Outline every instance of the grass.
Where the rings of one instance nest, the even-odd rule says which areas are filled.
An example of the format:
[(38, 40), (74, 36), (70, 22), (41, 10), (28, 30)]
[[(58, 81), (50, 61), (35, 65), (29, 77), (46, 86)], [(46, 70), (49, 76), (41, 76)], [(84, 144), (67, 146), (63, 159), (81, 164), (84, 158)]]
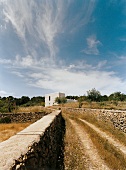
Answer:
[[(99, 109), (109, 109), (122, 110), (126, 110), (126, 102), (122, 102), (118, 101), (120, 102), (112, 101), (97, 102), (91, 102), (83, 101), (82, 104), (82, 108), (86, 108)], [(74, 102), (72, 103), (67, 103), (63, 105), (66, 107), (79, 108), (79, 104), (78, 102)]]
[(65, 117), (66, 125), (67, 129), (66, 127), (65, 143), (65, 149), (64, 158), (65, 170), (72, 170), (74, 169), (79, 170), (83, 170), (87, 169), (85, 167), (86, 162), (83, 160), (85, 160), (84, 158), (85, 156), (83, 152), (82, 153), (82, 148), (80, 142), (79, 144), (79, 140), (72, 126), (71, 125), (71, 124), (67, 118), (68, 117)]
[[(18, 132), (22, 130), (31, 124), (33, 122), (29, 122), (25, 123), (8, 123), (10, 124), (3, 123), (5, 124), (1, 123), (0, 126), (0, 142), (1, 142), (8, 139), (9, 138), (14, 135)], [(18, 107), (16, 111), (13, 112), (16, 113), (25, 113), (34, 112), (32, 113), (37, 112), (41, 112), (43, 111), (47, 113), (51, 113), (52, 112), (50, 108), (46, 108), (42, 106), (31, 106), (29, 107)]]
[(113, 169), (126, 169), (126, 161), (121, 153), (113, 146), (105, 139), (101, 137), (91, 128), (83, 123), (79, 121), (78, 121), (82, 128), (86, 129), (89, 134), (91, 139), (93, 143), (96, 147), (99, 153), (103, 160), (105, 160), (109, 167)]
[[(126, 145), (126, 135), (118, 130), (119, 129), (114, 129), (112, 124), (108, 122), (105, 122), (97, 120), (95, 116), (87, 112), (88, 113), (82, 113), (76, 112), (72, 113), (71, 111), (63, 110), (63, 114), (66, 121), (67, 122), (68, 122), (69, 118), (73, 119), (79, 123), (80, 126), (81, 124), (82, 129), (84, 128), (90, 135), (90, 137), (92, 141), (98, 150), (99, 154), (101, 155), (102, 159), (104, 159), (110, 168), (115, 169), (126, 169), (126, 160), (120, 152), (105, 139), (104, 139), (100, 136), (91, 128), (90, 127), (79, 120), (77, 119), (80, 118), (84, 119), (100, 128), (101, 130), (106, 132), (107, 133), (111, 134), (111, 136), (115, 136), (113, 137), (119, 140), (119, 141), (125, 145)], [(77, 141), (75, 132), (74, 131), (70, 125), (70, 123), (67, 123), (66, 130), (66, 131), (70, 132), (71, 130), (71, 134), (66, 135), (66, 139), (65, 137), (66, 143), (68, 143), (70, 145), (68, 149), (66, 146), (67, 151), (66, 152), (68, 156), (69, 154), (68, 161), (70, 158), (70, 161), (65, 163), (69, 163), (71, 164), (67, 165), (68, 167), (70, 166), (72, 167), (71, 163), (71, 159), (73, 160), (74, 164), (78, 163), (73, 158), (74, 153), (76, 153), (77, 157), (82, 157), (83, 153), (81, 153), (78, 145), (74, 143)], [(72, 147), (74, 144), (75, 146), (79, 152), (77, 151)], [(71, 157), (70, 153), (73, 153)], [(75, 137), (72, 137), (73, 136)]]
[(123, 144), (126, 145), (126, 134), (125, 134), (121, 131), (118, 129), (114, 128), (113, 124), (111, 123), (113, 122), (107, 121), (105, 123), (105, 121), (97, 119), (95, 115), (88, 111), (82, 112), (78, 113), (80, 112), (72, 113), (72, 111), (67, 111), (67, 115), (72, 118), (80, 118), (85, 120), (95, 125), (100, 129), (110, 135), (115, 137), (117, 139)]
[(46, 108), (42, 106), (31, 106), (29, 107), (18, 107), (16, 111), (14, 112), (18, 113), (22, 113), (26, 112), (24, 113), (29, 112), (38, 112), (45, 111), (46, 113), (50, 113), (51, 112), (49, 108)]
[(0, 124), (0, 142), (7, 140), (9, 138), (14, 135), (18, 132), (22, 130), (31, 124), (32, 123), (12, 123), (8, 124)]

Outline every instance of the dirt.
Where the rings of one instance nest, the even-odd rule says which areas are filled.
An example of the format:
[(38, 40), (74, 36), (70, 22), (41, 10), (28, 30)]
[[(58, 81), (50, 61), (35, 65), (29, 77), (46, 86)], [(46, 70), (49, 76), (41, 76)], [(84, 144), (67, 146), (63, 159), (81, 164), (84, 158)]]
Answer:
[[(84, 153), (85, 156), (84, 157), (85, 160), (84, 160), (86, 164), (84, 164), (84, 169), (91, 170), (107, 170), (111, 169), (107, 163), (105, 162), (106, 160), (101, 157), (103, 156), (99, 155), (98, 147), (97, 149), (96, 147), (92, 141), (89, 133), (84, 127), (82, 129), (82, 125), (77, 121), (69, 118), (69, 120), (75, 132), (78, 137), (79, 142), (81, 145), (81, 152)], [(115, 139), (115, 137), (111, 134), (104, 132), (99, 128), (95, 126), (96, 125), (90, 123), (85, 120), (81, 119), (77, 119), (86, 125), (87, 126), (88, 126), (97, 133), (100, 137), (101, 138), (106, 140), (110, 145), (114, 147), (117, 152), (121, 153), (122, 157), (123, 156), (125, 160), (126, 158), (126, 145), (122, 144), (119, 140)]]
[(109, 140), (107, 141), (111, 144), (124, 155), (125, 158), (126, 156), (126, 146), (125, 146), (122, 144), (116, 139), (115, 139), (111, 136), (107, 134), (98, 128), (94, 125), (82, 119), (79, 119), (86, 124), (98, 133), (101, 137), (107, 139), (105, 140)]
[(85, 166), (87, 170), (108, 170), (110, 169), (106, 164), (103, 159), (102, 159), (98, 153), (98, 152), (96, 148), (90, 138), (89, 135), (84, 129), (82, 130), (81, 126), (73, 120), (70, 120), (71, 123), (75, 129), (76, 133), (78, 136), (80, 140), (83, 147), (83, 151), (87, 157), (87, 162), (90, 162), (90, 165), (89, 163), (86, 165)]

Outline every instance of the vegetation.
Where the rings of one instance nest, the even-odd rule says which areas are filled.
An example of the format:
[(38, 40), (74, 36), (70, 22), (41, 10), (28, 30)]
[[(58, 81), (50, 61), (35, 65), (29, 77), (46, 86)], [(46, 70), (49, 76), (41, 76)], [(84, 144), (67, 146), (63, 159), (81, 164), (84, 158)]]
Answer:
[(8, 117), (2, 117), (4, 118), (0, 118), (0, 123), (11, 123), (11, 119)]
[(67, 99), (64, 97), (56, 97), (55, 102), (59, 104), (63, 104), (67, 102)]
[(28, 126), (33, 122), (29, 122), (31, 123), (17, 123), (3, 124), (0, 125), (0, 142), (1, 142), (8, 139), (9, 138), (14, 135)]
[(46, 111), (44, 112), (49, 113), (52, 111), (48, 108), (46, 108), (42, 106), (30, 106), (26, 107), (25, 105), (25, 107), (21, 106), (22, 107), (17, 107), (19, 108), (15, 111), (20, 113), (23, 112), (23, 113), (30, 112), (37, 112)]
[(99, 102), (101, 99), (101, 93), (94, 88), (91, 90), (87, 91), (87, 99), (91, 101), (94, 101)]
[(68, 170), (74, 170), (72, 169), (81, 170), (85, 170), (86, 168), (85, 169), (86, 160), (83, 158), (85, 157), (82, 146), (81, 147), (80, 141), (78, 137), (75, 132), (75, 131), (70, 122), (68, 118), (64, 115), (66, 123), (66, 127), (65, 144), (65, 148), (64, 159), (65, 169)]
[(5, 112), (11, 112), (17, 110), (19, 106), (23, 107), (36, 106), (44, 106), (45, 98), (40, 96), (36, 97), (32, 97), (31, 99), (27, 96), (23, 96), (20, 98), (15, 98), (12, 96), (8, 96), (10, 97), (0, 97), (0, 112), (4, 113)]
[[(87, 107), (87, 105), (91, 108), (101, 108), (115, 109), (118, 107), (120, 107), (120, 102), (126, 102), (126, 94), (124, 94), (120, 92), (115, 92), (109, 95), (110, 96), (105, 95), (101, 95), (100, 91), (99, 91), (94, 88), (88, 91), (87, 90), (87, 95), (77, 96), (68, 96), (61, 98), (57, 97), (55, 101), (55, 102), (59, 104), (63, 104), (67, 102), (67, 99), (71, 99), (76, 100), (78, 101), (78, 105), (75, 106), (80, 108), (83, 107)], [(45, 104), (45, 97), (39, 96), (30, 98), (27, 96), (23, 96), (20, 98), (15, 98), (12, 96), (8, 96), (10, 97), (0, 97), (0, 111), (1, 113), (8, 112), (13, 112), (19, 109), (19, 107), (23, 107), (40, 106), (44, 106)], [(94, 102), (98, 103), (96, 105), (95, 103), (95, 107), (94, 106)], [(85, 104), (86, 102), (86, 106)]]

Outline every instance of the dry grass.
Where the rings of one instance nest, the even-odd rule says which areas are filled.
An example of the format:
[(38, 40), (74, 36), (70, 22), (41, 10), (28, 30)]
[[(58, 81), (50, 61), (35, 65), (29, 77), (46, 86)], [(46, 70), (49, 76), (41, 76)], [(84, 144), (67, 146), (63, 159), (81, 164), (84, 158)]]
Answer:
[[(126, 110), (126, 102), (120, 102), (112, 101), (98, 102), (91, 102), (83, 101), (82, 104), (82, 108), (86, 108), (99, 109), (109, 109), (122, 110)], [(78, 108), (79, 107), (79, 103), (77, 102), (75, 102), (71, 103), (73, 102), (64, 104), (65, 108), (66, 107)]]
[[(16, 123), (4, 124), (0, 124), (0, 142), (1, 142), (8, 139), (9, 138), (14, 135), (18, 132), (22, 130), (31, 124), (33, 122), (28, 122), (26, 123)], [(32, 113), (36, 112), (40, 112), (43, 111), (47, 113), (51, 113), (53, 111), (49, 108), (46, 108), (42, 106), (32, 106), (30, 107), (18, 107), (18, 109), (14, 112), (17, 113), (25, 113), (34, 112)]]
[(11, 123), (9, 124), (0, 124), (0, 142), (1, 142), (8, 139), (9, 138), (14, 135), (18, 132), (22, 130), (31, 124), (32, 123)]
[(66, 107), (77, 108), (79, 107), (79, 103), (77, 102), (70, 102), (63, 105)]
[(66, 127), (65, 144), (65, 149), (64, 158), (65, 170), (85, 170), (86, 160), (84, 153), (82, 151), (82, 147), (78, 138), (71, 124), (67, 118), (66, 116), (65, 118), (66, 123)]
[(52, 112), (51, 111), (50, 108), (46, 108), (42, 106), (32, 106), (28, 107), (18, 107), (16, 111), (16, 113), (20, 113), (24, 112), (22, 113), (26, 112), (24, 113), (31, 112), (39, 112), (44, 111), (48, 113)]
[(102, 158), (104, 160), (105, 160), (108, 165), (111, 169), (126, 169), (126, 160), (125, 160), (123, 155), (116, 149), (118, 148), (116, 148), (109, 143), (108, 140), (105, 139), (98, 135), (93, 129), (81, 122), (82, 121), (77, 120), (79, 124), (80, 124), (82, 128), (86, 129), (87, 133), (88, 132), (93, 143), (96, 147), (98, 151), (98, 152)]
[(103, 102), (90, 102), (92, 103), (87, 102), (83, 102), (82, 108), (90, 108), (95, 109), (99, 108), (100, 109), (113, 109), (117, 110), (115, 109), (120, 110), (126, 110), (126, 102), (122, 102), (110, 101), (107, 101)]
[(74, 113), (67, 111), (67, 115), (71, 118), (75, 119), (80, 118), (85, 120), (95, 125), (100, 129), (110, 135), (115, 137), (117, 139), (123, 144), (126, 145), (126, 134), (125, 134), (121, 131), (118, 129), (114, 128), (113, 124), (112, 123), (108, 121), (106, 122), (102, 120), (98, 120), (95, 115), (91, 114), (88, 110), (88, 112), (80, 113), (76, 112), (78, 113)]
[(110, 135), (114, 137), (119, 140), (122, 144), (126, 145), (126, 135), (121, 131), (113, 126), (112, 122), (106, 121), (108, 122), (102, 121), (104, 120), (99, 120), (93, 115), (89, 113), (82, 115), (81, 117), (91, 123), (95, 125), (100, 129)]
[[(100, 136), (91, 128), (80, 121), (77, 119), (80, 118), (84, 119), (93, 124), (94, 124), (102, 130), (109, 134), (120, 141), (121, 142), (125, 145), (126, 145), (126, 135), (118, 130), (113, 128), (112, 124), (106, 123), (102, 121), (97, 120), (95, 116), (94, 116), (89, 113), (84, 114), (67, 112), (68, 111), (62, 111), (64, 112), (64, 116), (68, 123), (69, 118), (72, 119), (73, 119), (79, 123), (80, 126), (81, 124), (82, 129), (84, 128), (90, 135), (90, 137), (92, 141), (98, 150), (99, 154), (101, 155), (102, 159), (104, 159), (110, 168), (115, 169), (126, 169), (126, 161), (121, 153), (105, 139), (104, 139)], [(68, 135), (68, 138), (66, 134), (66, 143), (70, 143), (71, 147), (70, 145), (68, 149), (67, 147), (67, 155), (69, 155), (69, 160), (73, 159), (70, 154), (71, 153), (72, 153), (76, 152), (76, 155), (77, 153), (77, 157), (82, 157), (82, 153), (81, 152), (77, 152), (73, 148), (72, 145), (74, 145), (75, 145), (74, 143), (76, 140), (76, 135), (73, 131), (71, 126), (67, 124), (66, 129), (68, 129), (69, 133), (71, 130), (71, 134)], [(76, 149), (80, 151), (79, 147), (76, 144)], [(76, 164), (76, 160), (73, 161), (75, 161), (74, 164)], [(71, 163), (71, 161), (70, 161), (66, 163)], [(71, 138), (71, 136), (73, 135), (75, 135)], [(73, 144), (72, 143), (72, 141), (73, 139)], [(72, 155), (73, 157), (73, 154)]]

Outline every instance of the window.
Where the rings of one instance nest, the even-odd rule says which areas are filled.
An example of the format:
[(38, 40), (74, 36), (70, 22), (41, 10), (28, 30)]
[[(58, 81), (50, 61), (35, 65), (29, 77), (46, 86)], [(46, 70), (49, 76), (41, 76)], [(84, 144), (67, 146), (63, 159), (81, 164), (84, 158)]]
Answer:
[(49, 102), (51, 98), (49, 95)]

